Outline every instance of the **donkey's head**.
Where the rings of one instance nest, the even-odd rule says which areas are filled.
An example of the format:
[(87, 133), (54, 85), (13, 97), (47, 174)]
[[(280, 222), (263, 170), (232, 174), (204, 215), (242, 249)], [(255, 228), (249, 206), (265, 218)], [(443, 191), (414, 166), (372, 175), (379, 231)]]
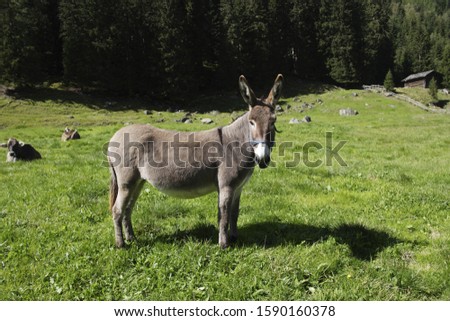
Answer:
[(254, 93), (250, 87), (245, 77), (241, 75), (239, 81), (239, 85), (241, 94), (246, 103), (249, 105), (248, 119), (250, 131), (250, 144), (252, 145), (255, 156), (255, 161), (259, 166), (261, 168), (266, 168), (270, 162), (270, 155), (271, 149), (274, 145), (276, 128), (275, 127), (276, 116), (274, 107), (281, 95), (283, 77), (280, 73), (276, 78), (273, 86), (266, 99), (257, 99)]

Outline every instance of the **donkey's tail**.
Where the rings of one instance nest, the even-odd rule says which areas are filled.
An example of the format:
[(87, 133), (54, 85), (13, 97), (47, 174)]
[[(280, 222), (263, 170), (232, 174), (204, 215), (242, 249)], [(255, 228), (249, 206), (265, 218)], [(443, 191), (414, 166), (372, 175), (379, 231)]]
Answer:
[(117, 196), (118, 194), (118, 190), (117, 177), (113, 166), (110, 164), (111, 179), (110, 180), (110, 186), (109, 205), (111, 211), (116, 201)]

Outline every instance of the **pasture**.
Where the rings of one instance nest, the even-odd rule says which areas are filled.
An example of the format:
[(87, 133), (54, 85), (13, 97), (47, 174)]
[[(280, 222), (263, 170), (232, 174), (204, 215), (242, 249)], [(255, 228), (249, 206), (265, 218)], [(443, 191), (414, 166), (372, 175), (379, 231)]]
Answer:
[[(192, 124), (178, 123), (183, 113), (171, 113), (140, 101), (121, 101), (111, 106), (106, 98), (96, 98), (55, 90), (37, 91), (16, 99), (0, 97), (0, 139), (4, 142), (11, 136), (32, 144), (43, 156), (42, 161), (4, 163), (6, 151), (0, 148), (0, 300), (450, 300), (450, 219), (450, 116), (428, 113), (402, 102), (373, 93), (335, 88), (322, 88), (313, 94), (291, 84), (281, 101), (284, 112), (278, 115), (277, 127), (280, 131), (273, 154), (275, 166), (262, 170), (257, 168), (242, 193), (239, 225), (240, 237), (236, 246), (222, 251), (217, 244), (217, 201), (215, 193), (201, 198), (186, 200), (171, 198), (146, 185), (135, 207), (133, 221), (138, 242), (123, 250), (115, 249), (113, 225), (108, 206), (109, 172), (105, 162), (104, 147), (114, 133), (126, 123), (151, 123), (163, 128), (186, 130), (199, 130), (229, 123), (231, 110), (242, 114), (246, 107), (235, 93), (219, 96), (203, 97), (191, 103), (194, 109), (203, 111)], [(59, 137), (66, 126), (79, 129), (81, 140), (62, 142)], [(338, 153), (347, 166), (332, 159), (326, 164), (331, 149), (344, 142)], [(341, 117), (338, 112), (342, 108), (358, 109), (358, 116)], [(288, 124), (290, 118), (302, 119), (306, 114), (312, 118), (312, 123)], [(199, 122), (202, 117), (213, 118), (214, 124), (206, 125)], [(314, 104), (314, 108), (300, 112), (303, 103)], [(327, 145), (326, 132), (332, 133), (332, 143)], [(292, 142), (284, 151), (280, 151), (282, 142)], [(208, 110), (221, 109), (221, 114), (208, 114)], [(316, 165), (306, 166), (305, 156)], [(146, 109), (154, 110), (152, 115), (143, 114)], [(316, 146), (306, 153), (305, 146)]]

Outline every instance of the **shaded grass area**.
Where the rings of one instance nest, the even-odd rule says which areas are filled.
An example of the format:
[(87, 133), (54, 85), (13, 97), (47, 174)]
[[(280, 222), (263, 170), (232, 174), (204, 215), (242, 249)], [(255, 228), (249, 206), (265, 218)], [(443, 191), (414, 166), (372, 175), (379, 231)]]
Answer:
[[(450, 137), (449, 116), (429, 114), (403, 103), (376, 94), (332, 88), (312, 93), (300, 87), (281, 101), (282, 107), (292, 107), (278, 116), (277, 146), (274, 150), (273, 166), (265, 170), (257, 169), (243, 193), (239, 223), (240, 238), (235, 247), (222, 252), (217, 245), (216, 194), (192, 200), (172, 199), (146, 185), (136, 205), (133, 220), (138, 241), (124, 250), (114, 249), (113, 225), (108, 210), (109, 173), (104, 161), (104, 145), (117, 129), (128, 123), (154, 123), (162, 117), (166, 120), (156, 126), (182, 130), (199, 130), (231, 122), (230, 112), (197, 114), (193, 124), (177, 124), (180, 113), (159, 112), (149, 103), (141, 103), (128, 110), (109, 110), (61, 97), (40, 100), (0, 98), (0, 137), (3, 141), (12, 136), (33, 144), (43, 155), (43, 159), (32, 163), (0, 163), (0, 253), (1, 259), (0, 300), (446, 300), (450, 299), (449, 284), (449, 195), (450, 177), (448, 168)], [(205, 108), (218, 99), (224, 104), (222, 110), (244, 112), (239, 101), (225, 97), (200, 97)], [(64, 143), (59, 140), (64, 126), (77, 127), (83, 139)], [(333, 159), (327, 167), (327, 152), (342, 141), (346, 142), (339, 152), (346, 166)], [(290, 117), (302, 118), (306, 114), (313, 118), (310, 124), (288, 125)], [(356, 108), (360, 114), (355, 117), (339, 117), (339, 108)], [(214, 118), (215, 124), (206, 126), (200, 123), (200, 117)], [(310, 141), (322, 145), (305, 153), (304, 146)], [(316, 167), (305, 166), (305, 157), (322, 163)], [(291, 146), (280, 153), (281, 142), (291, 142)], [(332, 132), (332, 143), (327, 145), (326, 132)], [(302, 103), (315, 104), (312, 109), (302, 109)], [(143, 109), (155, 110), (152, 115), (144, 115)], [(288, 167), (295, 159), (297, 166)]]
[[(240, 230), (242, 236), (237, 246), (242, 247), (246, 247), (261, 246), (265, 248), (271, 248), (286, 245), (297, 245), (301, 244), (312, 245), (315, 243), (325, 241), (330, 238), (334, 238), (336, 242), (348, 246), (353, 257), (363, 260), (370, 260), (376, 257), (377, 253), (388, 247), (400, 242), (400, 241), (392, 237), (387, 233), (373, 229), (369, 229), (361, 225), (355, 224), (343, 224), (334, 228), (312, 226), (300, 224), (277, 222), (273, 222), (269, 221), (247, 225)], [(205, 224), (197, 226), (190, 230), (178, 232), (173, 235), (162, 237), (162, 240), (169, 242), (192, 238), (203, 242), (212, 240), (216, 241), (218, 232), (214, 225)]]

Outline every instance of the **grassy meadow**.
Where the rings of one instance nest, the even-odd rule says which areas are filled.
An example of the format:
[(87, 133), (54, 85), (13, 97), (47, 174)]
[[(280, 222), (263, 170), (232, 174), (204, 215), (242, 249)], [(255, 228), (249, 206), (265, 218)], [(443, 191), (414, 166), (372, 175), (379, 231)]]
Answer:
[[(11, 136), (32, 144), (43, 156), (42, 161), (5, 163), (5, 149), (0, 164), (0, 300), (450, 300), (450, 191), (450, 115), (428, 113), (410, 105), (376, 93), (321, 87), (305, 90), (306, 86), (292, 81), (280, 103), (284, 111), (277, 116), (277, 146), (272, 153), (275, 166), (264, 170), (256, 169), (241, 198), (240, 239), (235, 247), (221, 251), (217, 243), (216, 193), (190, 201), (171, 198), (146, 185), (136, 205), (133, 220), (138, 241), (125, 250), (115, 249), (112, 220), (108, 208), (109, 171), (105, 165), (104, 146), (115, 131), (128, 123), (157, 123), (159, 127), (183, 130), (199, 130), (229, 123), (232, 115), (244, 112), (245, 107), (236, 93), (199, 97), (184, 109), (201, 110), (192, 124), (174, 122), (184, 116), (141, 101), (128, 101), (100, 98), (53, 89), (34, 91), (16, 98), (0, 97), (0, 140), (4, 142)], [(59, 138), (65, 126), (79, 129), (82, 140), (63, 142)], [(326, 156), (341, 142), (339, 153), (346, 166)], [(307, 157), (310, 162), (318, 161), (315, 167), (305, 165), (305, 147), (312, 141), (319, 148), (310, 148)], [(341, 117), (338, 112), (342, 108), (358, 109), (358, 116)], [(311, 123), (289, 124), (290, 118), (302, 119), (306, 114), (313, 118)], [(215, 124), (205, 125), (200, 122), (201, 117), (213, 118)], [(293, 142), (283, 152), (279, 151), (283, 142)], [(315, 105), (312, 109), (301, 110), (304, 103)], [(326, 132), (332, 133), (332, 142), (326, 142)], [(215, 109), (221, 110), (219, 116), (206, 111)], [(143, 110), (153, 110), (153, 115), (145, 115)]]

